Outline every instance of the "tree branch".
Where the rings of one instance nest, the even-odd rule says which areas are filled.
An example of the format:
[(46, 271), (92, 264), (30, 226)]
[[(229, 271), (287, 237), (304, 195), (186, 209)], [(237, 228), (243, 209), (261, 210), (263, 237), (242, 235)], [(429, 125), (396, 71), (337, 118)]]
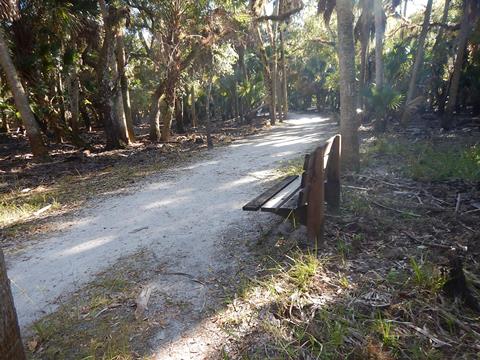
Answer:
[(284, 13), (277, 15), (262, 16), (257, 18), (256, 21), (266, 21), (270, 20), (275, 21), (284, 21), (288, 19), (291, 16), (301, 11), (304, 7), (304, 5), (301, 5), (300, 7), (292, 9)]

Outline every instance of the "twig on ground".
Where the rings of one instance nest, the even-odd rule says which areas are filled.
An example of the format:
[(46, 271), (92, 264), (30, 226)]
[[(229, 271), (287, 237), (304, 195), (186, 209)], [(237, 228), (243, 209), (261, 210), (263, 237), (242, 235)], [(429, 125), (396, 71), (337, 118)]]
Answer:
[(166, 275), (170, 275), (185, 276), (189, 278), (191, 280), (205, 286), (206, 284), (203, 282), (197, 279), (193, 276), (189, 274), (181, 272), (165, 272), (162, 274)]
[(421, 245), (435, 247), (443, 249), (450, 249), (455, 248), (454, 246), (450, 246), (441, 244), (433, 243), (426, 242), (405, 231), (403, 231), (403, 235), (404, 234), (409, 238), (414, 241), (421, 244)]
[(369, 188), (360, 187), (348, 185), (343, 185), (344, 188), (347, 188), (356, 190), (367, 191), (372, 190)]
[(457, 219), (458, 224), (459, 224), (466, 229), (472, 232), (473, 233), (475, 233), (475, 230), (461, 222), (461, 221)]
[(461, 193), (458, 193), (457, 196), (456, 204), (455, 209), (455, 213), (456, 215), (459, 211), (461, 204)]
[(381, 204), (372, 200), (372, 203), (382, 208), (397, 212), (403, 214), (416, 217), (421, 217), (421, 215), (409, 212), (403, 211), (398, 209), (392, 208), (388, 206)]
[(415, 187), (404, 185), (391, 183), (384, 180), (373, 177), (368, 176), (364, 175), (359, 175), (360, 178), (364, 178), (368, 180), (372, 180), (375, 181), (380, 182), (386, 185), (398, 188), (412, 189), (416, 189)]

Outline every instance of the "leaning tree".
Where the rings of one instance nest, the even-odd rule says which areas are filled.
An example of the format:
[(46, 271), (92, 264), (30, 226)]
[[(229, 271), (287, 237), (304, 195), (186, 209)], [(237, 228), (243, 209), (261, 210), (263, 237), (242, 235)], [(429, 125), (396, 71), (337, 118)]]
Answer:
[[(0, 29), (0, 64), (5, 74), (6, 79), (13, 96), (15, 104), (19, 112), (29, 140), (33, 155), (37, 157), (45, 157), (49, 154), (44, 144), (40, 130), (29, 104), (28, 97), (18, 75), (10, 55), (7, 41), (2, 29)], [(17, 2), (14, 0), (0, 0), (0, 20), (4, 22), (12, 21), (18, 18), (18, 13)]]

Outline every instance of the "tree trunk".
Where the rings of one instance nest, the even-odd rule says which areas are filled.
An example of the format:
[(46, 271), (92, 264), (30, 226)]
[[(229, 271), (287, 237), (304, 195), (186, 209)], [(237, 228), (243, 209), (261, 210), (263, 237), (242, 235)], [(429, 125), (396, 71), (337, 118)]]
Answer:
[[(106, 139), (106, 149), (112, 149), (121, 148), (128, 144), (128, 135), (125, 130), (126, 126), (123, 116), (119, 119), (119, 115), (124, 111), (120, 111), (120, 104), (123, 109), (123, 102), (116, 77), (115, 44), (115, 25), (119, 18), (118, 10), (110, 4), (108, 10), (108, 14), (104, 19), (104, 35), (103, 46), (100, 53), (99, 64), (97, 69), (98, 91), (98, 108), (104, 123)], [(105, 2), (102, 0), (98, 0), (103, 13)]]
[(212, 149), (213, 147), (213, 143), (211, 135), (211, 115), (210, 111), (211, 95), (212, 84), (212, 80), (210, 77), (209, 83), (207, 88), (206, 101), (206, 125), (207, 141), (207, 145), (208, 149)]
[(132, 114), (130, 100), (129, 90), (128, 85), (128, 80), (125, 71), (126, 63), (125, 54), (124, 35), (125, 19), (122, 19), (122, 21), (117, 32), (117, 46), (116, 53), (118, 72), (121, 87), (122, 99), (128, 136), (131, 141), (135, 141), (135, 136), (134, 132)]
[(281, 28), (280, 33), (280, 63), (282, 75), (281, 88), (281, 110), (283, 114), (283, 120), (287, 119), (288, 113), (288, 91), (287, 74), (287, 70), (285, 54), (285, 46), (284, 42), (285, 30)]
[[(438, 31), (432, 51), (433, 56), (432, 65), (431, 70), (432, 68), (430, 87), (430, 106), (433, 111), (435, 100), (437, 98), (437, 103), (438, 109), (443, 108), (438, 99), (440, 98), (439, 88), (442, 86), (442, 79), (444, 72), (444, 66), (447, 60), (447, 50), (443, 44), (444, 32), (444, 28), (440, 27)], [(451, 0), (445, 0), (442, 18), (441, 23), (445, 24), (448, 20), (448, 16)], [(441, 98), (445, 97), (445, 93), (442, 93)]]
[(191, 87), (191, 110), (192, 122), (192, 126), (193, 128), (197, 128), (198, 124), (198, 119), (196, 109), (196, 99), (195, 90), (195, 86), (194, 83)]
[(364, 95), (367, 85), (367, 79), (368, 51), (370, 40), (370, 29), (372, 20), (372, 1), (363, 0), (362, 5), (362, 12), (359, 21), (361, 21), (360, 26), (360, 35), (359, 39), (360, 43), (360, 63), (359, 86), (360, 92), (358, 98), (358, 107), (363, 109), (364, 105)]
[(161, 140), (164, 142), (168, 142), (170, 139), (171, 126), (174, 113), (175, 106), (176, 88), (176, 83), (178, 78), (175, 74), (171, 74), (173, 75), (167, 76), (166, 86), (165, 99), (166, 108), (164, 116), (162, 116), (163, 126), (161, 132)]
[(7, 116), (5, 112), (2, 113), (2, 119), (1, 117), (2, 122), (0, 128), (0, 132), (4, 133), (8, 133), (10, 130)]
[(272, 126), (276, 123), (275, 98), (275, 91), (273, 87), (272, 73), (265, 48), (260, 28), (257, 23), (255, 32), (257, 39), (257, 45), (260, 57), (263, 67), (264, 78), (264, 82), (267, 94), (270, 116), (270, 123)]
[(24, 350), (19, 327), (13, 299), (10, 287), (10, 282), (7, 276), (7, 274), (4, 257), (2, 250), (0, 248), (0, 329), (0, 352), (2, 359), (22, 360), (26, 358)]
[(160, 140), (160, 124), (159, 119), (160, 121), (159, 110), (159, 102), (161, 97), (164, 92), (164, 82), (157, 87), (157, 88), (152, 96), (151, 103), (151, 108), (149, 114), (149, 124), (150, 128), (149, 137), (152, 142), (156, 142)]
[(0, 30), (0, 64), (3, 69), (7, 79), (7, 82), (12, 92), (15, 104), (19, 112), (29, 140), (32, 152), (35, 157), (43, 158), (48, 156), (48, 152), (43, 142), (42, 136), (38, 125), (35, 119), (29, 104), (28, 99), (23, 86), (19, 78), (9, 53), (9, 50), (2, 30)]
[(448, 101), (441, 122), (442, 128), (447, 130), (451, 128), (451, 120), (456, 106), (461, 74), (463, 66), (466, 47), (470, 33), (474, 27), (473, 23), (470, 18), (469, 4), (469, 0), (464, 0), (463, 13), (460, 30), (458, 38), (457, 53), (451, 78), (449, 91), (448, 92)]
[(71, 136), (73, 143), (77, 146), (84, 146), (84, 141), (80, 138), (79, 121), (79, 89), (80, 85), (78, 76), (76, 66), (74, 66), (68, 80), (69, 94), (69, 100), (68, 102), (69, 106), (70, 118)]
[(184, 117), (183, 105), (183, 101), (184, 100), (177, 97), (175, 103), (175, 111), (176, 127), (177, 133), (181, 134), (185, 134)]
[[(408, 4), (408, 0), (404, 0), (403, 17), (406, 18), (407, 16), (407, 10)], [(401, 39), (403, 40), (404, 38), (404, 27), (402, 27), (400, 34)], [(448, 1), (450, 0), (446, 0)]]
[(401, 123), (405, 125), (409, 120), (410, 116), (412, 113), (409, 107), (412, 100), (416, 97), (417, 91), (417, 85), (418, 77), (420, 73), (423, 66), (425, 49), (425, 42), (428, 31), (432, 7), (433, 0), (428, 0), (421, 32), (418, 41), (418, 45), (413, 68), (411, 75), (407, 97), (404, 110), (401, 119)]
[(233, 104), (233, 113), (235, 120), (237, 119), (240, 113), (240, 109), (239, 111), (240, 105), (240, 100), (238, 94), (238, 90), (237, 92), (238, 85), (236, 76), (235, 75), (233, 86), (233, 97), (234, 95)]
[(355, 107), (357, 95), (357, 88), (355, 78), (355, 51), (353, 33), (353, 0), (337, 0), (338, 46), (340, 85), (340, 130), (342, 137), (342, 164), (346, 169), (357, 170), (359, 167), (359, 153), (358, 124)]
[(120, 87), (114, 92), (116, 93), (115, 98), (115, 109), (117, 122), (116, 125), (116, 129), (117, 135), (122, 143), (126, 145), (130, 144), (130, 140), (127, 126), (126, 121), (124, 106), (123, 98), (122, 93)]
[[(278, 99), (278, 62), (277, 45), (277, 41), (278, 23), (274, 21), (273, 26), (270, 26), (270, 39), (272, 51), (271, 60), (271, 64), (272, 96), (272, 106), (274, 113), (274, 119), (273, 123), (277, 122), (276, 121)], [(280, 1), (276, 0), (274, 4), (274, 15), (278, 16), (279, 10), (279, 2)]]
[(74, 137), (79, 137), (79, 82), (78, 75), (75, 68), (71, 74), (70, 83), (70, 105), (71, 119), (70, 123), (72, 131)]
[(377, 88), (383, 88), (384, 78), (383, 50), (383, 41), (385, 29), (384, 26), (384, 22), (382, 0), (374, 0), (374, 9), (375, 31), (375, 78)]

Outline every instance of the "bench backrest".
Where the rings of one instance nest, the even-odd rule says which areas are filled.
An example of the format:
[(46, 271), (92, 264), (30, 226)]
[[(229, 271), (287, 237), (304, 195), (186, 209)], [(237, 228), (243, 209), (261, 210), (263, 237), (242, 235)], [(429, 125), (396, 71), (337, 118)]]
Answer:
[(302, 175), (301, 188), (298, 200), (298, 207), (306, 206), (307, 209), (306, 216), (307, 229), (309, 238), (317, 237), (321, 237), (321, 232), (323, 228), (324, 216), (324, 205), (325, 199), (332, 210), (337, 210), (340, 202), (340, 159), (341, 139), (340, 135), (335, 135), (325, 143), (319, 146), (310, 154), (305, 157), (304, 170)]

